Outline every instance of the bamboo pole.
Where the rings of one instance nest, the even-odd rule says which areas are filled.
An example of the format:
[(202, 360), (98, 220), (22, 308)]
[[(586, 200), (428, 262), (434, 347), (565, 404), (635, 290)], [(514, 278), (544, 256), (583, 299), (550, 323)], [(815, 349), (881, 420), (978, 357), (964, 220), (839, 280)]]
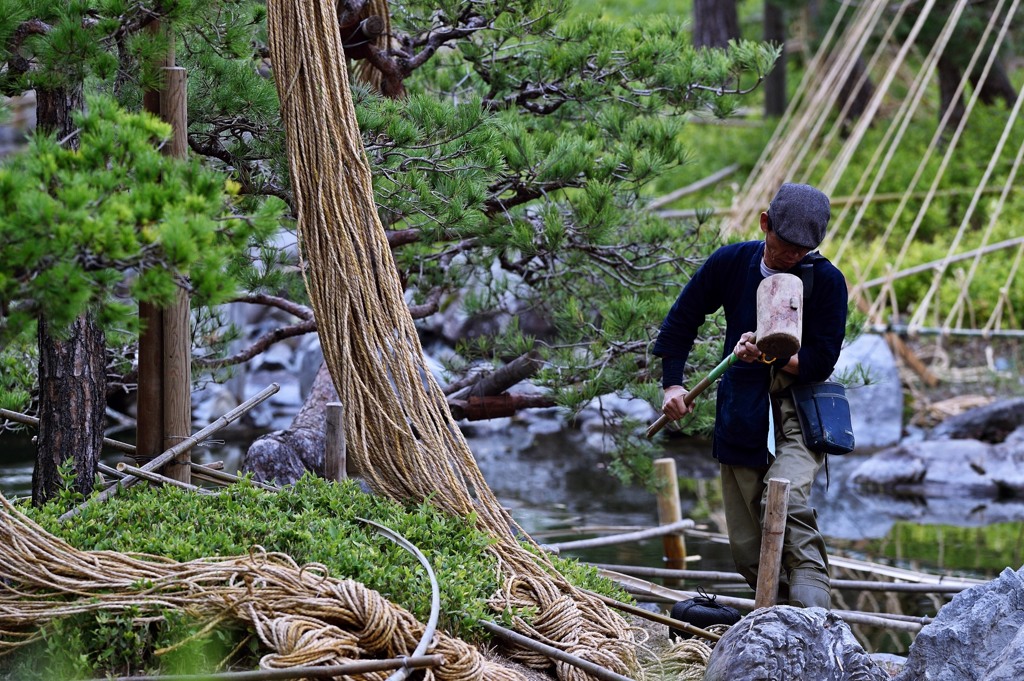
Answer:
[[(974, 585), (987, 583), (989, 580), (959, 577), (954, 580), (944, 575), (935, 575), (891, 566), (878, 563), (829, 554), (828, 559), (831, 566), (862, 572), (866, 572), (917, 583), (943, 583), (951, 581), (962, 584)], [(726, 535), (701, 529), (685, 530), (688, 535), (719, 543), (727, 544), (729, 540)]]
[(213, 494), (214, 492), (202, 488), (189, 483), (184, 482), (135, 466), (122, 462), (117, 465), (116, 470), (151, 482), (177, 487), (184, 490), (196, 492), (202, 494)]
[(278, 669), (271, 669), (192, 675), (183, 674), (175, 675), (156, 675), (109, 677), (102, 681), (274, 681), (305, 678), (311, 679), (330, 678), (355, 675), (402, 668), (419, 669), (429, 667), (443, 666), (444, 660), (443, 655), (422, 655), (424, 656), (403, 657), (380, 660), (361, 660), (338, 665), (322, 666), (300, 666)]
[[(633, 576), (665, 578), (710, 582), (746, 584), (745, 580), (740, 574), (731, 572), (688, 570), (674, 570), (636, 566), (594, 563), (590, 564), (599, 569), (606, 569)], [(943, 583), (939, 584), (857, 580), (831, 579), (832, 588), (854, 590), (905, 593), (920, 593), (953, 594), (959, 593), (976, 585), (964, 583)]]
[[(26, 425), (39, 426), (39, 419), (22, 413), (0, 408), (0, 417)], [(136, 447), (130, 444), (104, 437), (102, 441), (103, 445), (122, 452), (135, 455)]]
[[(658, 521), (661, 526), (671, 525), (682, 521), (680, 505), (678, 482), (675, 460), (671, 458), (661, 458), (654, 461), (654, 475), (656, 488)], [(686, 550), (685, 541), (681, 533), (676, 532), (663, 535), (662, 538), (665, 566), (670, 569), (683, 569), (686, 564)]]
[[(669, 599), (665, 602), (676, 602), (698, 597), (699, 593), (672, 589), (638, 578), (608, 570), (599, 570), (600, 575), (618, 583), (630, 594), (647, 598)], [(917, 618), (903, 616), (894, 616), (883, 613), (870, 613), (842, 610), (831, 610), (848, 624), (861, 624), (911, 633), (916, 633), (933, 619), (925, 617)], [(754, 600), (727, 596), (718, 594), (715, 602), (749, 612), (756, 609)]]
[(772, 478), (768, 481), (767, 492), (767, 501), (763, 523), (761, 547), (756, 588), (755, 607), (770, 607), (776, 604), (779, 584), (779, 576), (788, 505), (789, 493), (791, 484), (789, 480), (778, 478)]
[(329, 481), (341, 482), (347, 478), (347, 466), (346, 443), (344, 428), (344, 405), (339, 402), (329, 402), (326, 406), (326, 438), (324, 476)]
[[(190, 465), (194, 476), (205, 479), (212, 482), (223, 484), (231, 484), (239, 482), (243, 479), (239, 476), (232, 474), (204, 465), (191, 462)], [(279, 491), (280, 487), (271, 484), (250, 480), (251, 484), (254, 486), (267, 491)]]
[[(228, 412), (205, 428), (161, 454), (142, 466), (142, 470), (150, 471), (157, 470), (184, 451), (190, 449), (204, 439), (242, 417), (246, 413), (279, 391), (280, 387), (277, 383), (273, 383), (259, 393)], [(91, 497), (78, 506), (69, 510), (58, 519), (65, 521), (77, 515), (86, 505), (104, 501), (115, 495), (123, 488), (139, 482), (140, 478), (132, 475), (121, 480), (118, 484), (96, 494)]]
[(585, 593), (597, 598), (609, 606), (654, 622), (666, 625), (706, 639), (715, 642), (720, 639), (721, 635), (705, 630), (687, 622), (648, 611), (638, 607), (618, 601), (602, 594), (584, 589), (580, 589)]
[(683, 197), (701, 190), (715, 184), (736, 172), (740, 168), (739, 164), (731, 164), (702, 179), (680, 188), (672, 191), (667, 194), (652, 200), (647, 207), (648, 210), (656, 210), (677, 200)]
[(551, 553), (559, 553), (563, 551), (584, 549), (633, 542), (681, 531), (694, 526), (694, 521), (689, 519), (683, 519), (670, 524), (638, 531), (602, 537), (543, 545), (544, 549)]
[(540, 642), (486, 620), (478, 620), (479, 624), (497, 638), (509, 643), (523, 647), (540, 653), (552, 659), (557, 660), (576, 667), (581, 670), (602, 681), (635, 681), (630, 678), (554, 647)]

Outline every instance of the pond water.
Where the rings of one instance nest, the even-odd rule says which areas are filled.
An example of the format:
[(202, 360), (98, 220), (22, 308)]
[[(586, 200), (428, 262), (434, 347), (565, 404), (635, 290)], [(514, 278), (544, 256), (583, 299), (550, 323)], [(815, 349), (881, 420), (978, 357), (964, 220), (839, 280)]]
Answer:
[[(868, 454), (831, 458), (827, 487), (824, 474), (819, 476), (814, 494), (820, 524), (833, 554), (900, 568), (963, 577), (990, 579), (1007, 567), (1019, 568), (1024, 550), (1024, 504), (990, 499), (914, 499), (865, 496), (847, 482), (849, 474)], [(528, 426), (510, 423), (505, 429), (467, 430), (467, 439), (492, 490), (522, 527), (543, 544), (594, 536), (596, 532), (580, 533), (577, 528), (648, 527), (658, 524), (655, 495), (640, 487), (625, 487), (606, 471), (607, 456), (587, 446), (584, 436), (577, 431), (532, 432)], [(681, 439), (667, 442), (664, 455), (675, 459), (681, 480), (682, 513), (712, 533), (724, 532), (716, 465), (705, 442)], [(27, 434), (0, 436), (0, 492), (9, 497), (30, 496), (34, 452)], [(650, 540), (568, 553), (590, 562), (651, 567), (663, 566), (661, 539)], [(687, 537), (688, 553), (699, 558), (688, 563), (690, 570), (733, 571), (727, 543), (703, 537)], [(227, 470), (237, 469), (245, 448), (255, 435), (251, 434), (194, 451), (196, 462), (224, 461)], [(857, 633), (870, 649), (904, 653), (911, 639), (865, 628)], [(940, 599), (918, 596), (897, 599), (903, 614), (933, 615), (941, 604)], [(863, 609), (864, 594), (842, 594), (850, 609)], [(720, 592), (751, 599), (750, 590), (715, 586)], [(126, 459), (116, 453), (103, 461), (111, 465)], [(837, 574), (838, 578), (865, 578), (857, 574)], [(683, 588), (695, 589), (697, 585), (689, 582)], [(884, 605), (891, 610), (892, 598)]]

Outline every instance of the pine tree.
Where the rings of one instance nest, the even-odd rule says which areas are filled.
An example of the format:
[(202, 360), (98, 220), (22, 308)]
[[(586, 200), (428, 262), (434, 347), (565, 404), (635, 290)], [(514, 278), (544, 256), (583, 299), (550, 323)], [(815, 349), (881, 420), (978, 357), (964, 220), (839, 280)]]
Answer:
[[(493, 319), (492, 332), (465, 339), (459, 349), (464, 362), (451, 367), (456, 380), (475, 362), (526, 367), (514, 380), (528, 376), (552, 389), (552, 402), (575, 408), (608, 391), (652, 392), (647, 348), (662, 314), (712, 239), (696, 225), (683, 228), (660, 221), (643, 209), (646, 187), (662, 173), (687, 160), (685, 119), (696, 111), (724, 115), (765, 76), (778, 53), (769, 47), (738, 41), (725, 50), (695, 50), (682, 17), (639, 18), (625, 25), (569, 9), (569, 3), (526, 0), (407, 2), (391, 6), (390, 40), (369, 40), (361, 33), (384, 3), (342, 0), (338, 5), (352, 68), (378, 74), (373, 86), (356, 86), (357, 111), (374, 174), (378, 207), (409, 290), (412, 311), (427, 329), (438, 311), (458, 302), (469, 315)], [(122, 105), (137, 111), (145, 89), (156, 86), (168, 38), (146, 30), (154, 19), (171, 28), (177, 63), (189, 70), (189, 147), (209, 165), (239, 184), (238, 211), (255, 212), (269, 196), (290, 201), (276, 98), (265, 57), (265, 7), (250, 0), (127, 3), (122, 0), (78, 0), (55, 7), (47, 0), (0, 0), (0, 87), (7, 95), (66, 81), (113, 94)], [(263, 250), (264, 269), (240, 271), (244, 300), (303, 302), (298, 275), (281, 266), (282, 256)], [(526, 317), (545, 323), (525, 330)], [(504, 390), (508, 383), (492, 382), (490, 392)], [(277, 335), (306, 332), (308, 324)], [(200, 363), (215, 369), (215, 358)]]

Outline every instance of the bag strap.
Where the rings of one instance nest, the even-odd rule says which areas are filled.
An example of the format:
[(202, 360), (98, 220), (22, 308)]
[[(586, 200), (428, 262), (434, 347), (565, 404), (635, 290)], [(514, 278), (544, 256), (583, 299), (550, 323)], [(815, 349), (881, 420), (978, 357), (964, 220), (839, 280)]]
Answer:
[(823, 260), (827, 260), (820, 252), (816, 251), (810, 253), (803, 259), (799, 265), (798, 275), (803, 283), (803, 294), (805, 306), (813, 290), (814, 282), (814, 264), (819, 261)]

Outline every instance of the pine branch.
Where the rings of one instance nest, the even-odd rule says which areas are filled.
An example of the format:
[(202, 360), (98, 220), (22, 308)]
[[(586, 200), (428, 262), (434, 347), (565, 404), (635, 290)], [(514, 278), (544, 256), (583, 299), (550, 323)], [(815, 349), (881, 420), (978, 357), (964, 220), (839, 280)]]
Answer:
[(304, 320), (298, 323), (278, 328), (263, 335), (247, 348), (235, 354), (222, 358), (200, 358), (194, 360), (194, 364), (200, 367), (216, 369), (239, 364), (249, 360), (263, 352), (273, 344), (291, 337), (299, 336), (317, 330), (316, 320)]

